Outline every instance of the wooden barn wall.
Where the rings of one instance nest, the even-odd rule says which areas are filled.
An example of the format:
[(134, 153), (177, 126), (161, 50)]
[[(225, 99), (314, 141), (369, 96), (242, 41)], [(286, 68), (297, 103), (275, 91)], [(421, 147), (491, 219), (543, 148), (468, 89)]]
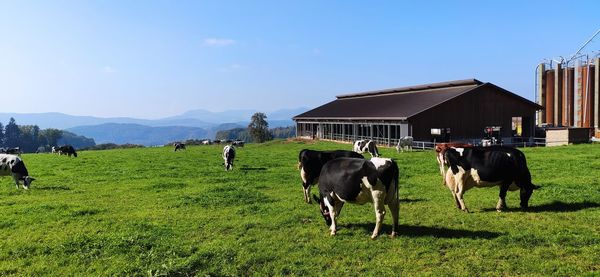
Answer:
[(531, 138), (535, 122), (535, 108), (519, 99), (508, 95), (491, 86), (485, 86), (460, 96), (408, 119), (413, 129), (413, 136), (415, 140), (430, 141), (434, 138), (430, 134), (430, 128), (451, 128), (451, 134), (452, 140), (469, 139), (478, 139), (483, 137), (483, 131), (486, 126), (501, 126), (501, 137), (512, 137), (512, 117), (522, 117), (523, 123), (522, 136)]

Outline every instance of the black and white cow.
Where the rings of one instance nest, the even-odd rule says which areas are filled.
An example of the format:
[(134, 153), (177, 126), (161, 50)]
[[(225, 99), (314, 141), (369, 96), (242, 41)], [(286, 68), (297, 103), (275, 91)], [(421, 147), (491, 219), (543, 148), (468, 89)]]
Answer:
[(379, 157), (379, 153), (375, 142), (371, 140), (359, 140), (354, 142), (353, 147), (353, 151), (358, 153), (361, 154), (365, 152), (368, 152), (373, 157)]
[(69, 145), (65, 145), (57, 148), (58, 153), (61, 155), (68, 155), (70, 158), (72, 154), (76, 158), (77, 156), (77, 154), (73, 146)]
[(526, 159), (523, 153), (519, 150), (515, 148), (503, 146), (489, 146), (487, 147), (449, 148), (444, 153), (445, 160), (449, 167), (445, 177), (446, 184), (451, 191), (455, 200), (457, 207), (462, 210), (468, 212), (464, 202), (463, 196), (466, 191), (474, 187), (483, 187), (500, 186), (499, 199), (495, 209), (499, 212), (506, 208), (505, 196), (508, 190), (520, 190), (520, 206), (524, 209), (528, 207), (528, 202), (534, 190), (539, 187), (532, 183), (530, 172), (527, 166)]
[(237, 147), (244, 147), (244, 143), (245, 145), (244, 141), (240, 140), (235, 140), (237, 141), (232, 142), (233, 145)]
[(21, 152), (20, 147), (11, 147), (4, 150), (6, 151), (2, 152), (6, 154), (19, 155), (19, 157), (22, 153), (22, 150)]
[(319, 184), (320, 196), (319, 201), (321, 213), (330, 229), (331, 235), (335, 235), (337, 230), (336, 219), (345, 203), (363, 204), (369, 202), (374, 204), (376, 223), (371, 238), (375, 239), (378, 235), (384, 219), (386, 204), (391, 210), (393, 222), (392, 237), (396, 236), (398, 230), (399, 204), (398, 192), (399, 170), (395, 160), (374, 157), (370, 160), (351, 158), (338, 158), (326, 163), (322, 170)]
[(31, 182), (35, 180), (33, 177), (30, 177), (24, 163), (19, 156), (7, 154), (0, 154), (0, 176), (6, 176), (11, 175), (15, 182), (17, 190), (19, 187), (19, 182), (23, 180), (23, 188), (27, 190), (30, 186)]
[(175, 152), (179, 150), (185, 150), (186, 148), (185, 144), (183, 143), (175, 143), (175, 147), (174, 150)]
[(405, 136), (400, 138), (397, 145), (396, 144), (396, 149), (398, 153), (400, 152), (404, 152), (405, 147), (408, 150), (412, 151), (413, 149), (413, 137), (411, 136)]
[(223, 150), (223, 154), (222, 156), (224, 160), (224, 164), (225, 168), (226, 171), (231, 170), (233, 170), (233, 165), (235, 157), (236, 151), (235, 152), (235, 147), (231, 145), (226, 145)]
[(348, 157), (364, 159), (363, 155), (357, 153), (352, 151), (341, 150), (327, 151), (320, 151), (305, 149), (300, 151), (298, 159), (298, 167), (301, 176), (305, 203), (310, 203), (310, 187), (318, 182), (322, 167), (327, 162), (336, 158), (344, 157)]

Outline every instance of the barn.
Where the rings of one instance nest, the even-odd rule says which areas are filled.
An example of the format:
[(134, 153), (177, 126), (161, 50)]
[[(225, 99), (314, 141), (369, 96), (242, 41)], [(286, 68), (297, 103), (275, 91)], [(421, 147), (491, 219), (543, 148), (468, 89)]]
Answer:
[(534, 135), (536, 111), (544, 108), (535, 103), (491, 83), (472, 79), (444, 82), (366, 92), (336, 96), (335, 100), (296, 116), (293, 118), (296, 124), (296, 136), (302, 138), (342, 141), (353, 141), (359, 139), (372, 139), (383, 145), (394, 145), (402, 136), (412, 136), (417, 141), (435, 142), (446, 141), (465, 141), (476, 142), (487, 136), (492, 136), (505, 143), (529, 141)]

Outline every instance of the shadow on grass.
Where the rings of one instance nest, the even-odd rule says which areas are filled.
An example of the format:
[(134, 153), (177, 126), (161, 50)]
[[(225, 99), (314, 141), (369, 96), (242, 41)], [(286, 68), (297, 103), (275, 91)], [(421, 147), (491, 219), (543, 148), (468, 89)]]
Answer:
[(245, 171), (265, 171), (268, 169), (264, 167), (241, 167), (240, 170)]
[[(541, 212), (574, 212), (586, 209), (595, 208), (600, 208), (600, 203), (598, 203), (587, 201), (576, 203), (567, 203), (560, 201), (553, 201), (555, 202), (543, 204), (538, 206), (531, 206), (527, 209), (523, 210), (518, 207), (512, 207), (505, 210), (506, 211), (519, 211), (536, 213)], [(496, 211), (496, 208), (486, 208), (482, 211)]]
[(44, 186), (42, 187), (35, 187), (36, 190), (51, 190), (49, 191), (56, 190), (70, 190), (72, 189), (66, 186)]
[[(447, 238), (458, 238), (481, 239), (492, 239), (504, 235), (503, 233), (486, 231), (475, 231), (460, 229), (452, 229), (440, 227), (415, 226), (399, 224), (399, 236), (414, 237), (424, 237)], [(367, 234), (371, 234), (376, 224), (349, 224), (341, 227), (344, 227), (349, 229), (358, 227), (358, 228), (364, 228)], [(387, 225), (383, 225), (380, 235), (391, 234), (391, 226)]]
[(426, 199), (417, 198), (413, 199), (405, 198), (401, 198), (398, 200), (402, 203), (408, 203), (419, 202), (426, 201)]

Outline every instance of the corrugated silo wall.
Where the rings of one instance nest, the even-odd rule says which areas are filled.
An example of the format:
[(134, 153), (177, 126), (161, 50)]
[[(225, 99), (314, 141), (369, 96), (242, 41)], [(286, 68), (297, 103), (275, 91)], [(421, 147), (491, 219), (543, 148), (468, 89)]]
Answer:
[(561, 68), (560, 66), (549, 70), (544, 70), (543, 74), (538, 75), (541, 94), (538, 98), (538, 103), (544, 107), (543, 114), (538, 124), (546, 123), (552, 126), (579, 127), (595, 128), (596, 137), (600, 136), (599, 93), (600, 95), (600, 73), (598, 69), (600, 65), (600, 58), (597, 58), (585, 65)]

